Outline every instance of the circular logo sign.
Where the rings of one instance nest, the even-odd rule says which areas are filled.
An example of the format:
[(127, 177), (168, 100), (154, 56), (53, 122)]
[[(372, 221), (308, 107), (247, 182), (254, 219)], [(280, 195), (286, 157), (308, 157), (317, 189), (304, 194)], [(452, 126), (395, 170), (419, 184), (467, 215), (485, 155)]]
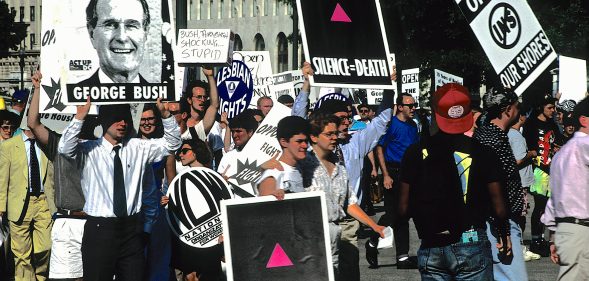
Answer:
[(220, 101), (219, 113), (228, 112), (228, 118), (230, 119), (247, 109), (251, 101), (253, 93), (253, 78), (250, 70), (243, 61), (233, 60), (230, 66), (224, 67), (219, 70), (216, 77), (218, 90)]
[(453, 119), (459, 118), (463, 115), (464, 111), (464, 108), (460, 105), (457, 105), (450, 107), (448, 111), (448, 116), (451, 118), (455, 118)]
[(506, 3), (500, 3), (493, 7), (489, 17), (489, 21), (488, 25), (491, 36), (495, 43), (500, 47), (504, 49), (510, 49), (518, 43), (521, 35), (521, 21), (515, 9), (510, 5)]
[(207, 248), (212, 247), (218, 244), (218, 239), (222, 233), (222, 224), (220, 216), (220, 201), (224, 199), (229, 199), (233, 197), (228, 184), (219, 174), (212, 170), (207, 168), (191, 168), (181, 173), (174, 178), (171, 183), (167, 194), (169, 201), (167, 207), (167, 219), (170, 227), (174, 234), (184, 243), (192, 247), (199, 248)]
[(328, 94), (327, 94), (318, 99), (316, 103), (315, 102), (314, 110), (318, 110), (321, 106), (321, 104), (327, 100), (335, 99), (336, 100), (340, 100), (345, 102), (349, 99), (340, 93), (330, 93)]

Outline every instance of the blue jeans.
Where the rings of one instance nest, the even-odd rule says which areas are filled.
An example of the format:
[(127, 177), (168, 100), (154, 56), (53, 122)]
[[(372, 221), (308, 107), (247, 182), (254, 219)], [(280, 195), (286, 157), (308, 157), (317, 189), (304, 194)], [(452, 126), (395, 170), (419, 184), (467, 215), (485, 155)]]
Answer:
[(510, 264), (504, 264), (499, 261), (498, 256), (498, 250), (496, 246), (497, 238), (492, 235), (490, 226), (487, 222), (487, 232), (491, 246), (493, 261), (493, 266), (494, 278), (499, 281), (520, 280), (524, 281), (528, 280), (527, 272), (523, 255), (522, 240), (522, 233), (521, 229), (517, 223), (510, 219), (509, 221), (510, 227), (513, 258)]
[(486, 280), (493, 281), (493, 275), (492, 259), (491, 255), (490, 244), (484, 229), (477, 230), (478, 237), (478, 241), (464, 243), (460, 241), (457, 243), (442, 247), (436, 247), (428, 248), (420, 247), (417, 253), (418, 257), (418, 266), (422, 280), (430, 280), (434, 281), (443, 280), (469, 280), (473, 281)]

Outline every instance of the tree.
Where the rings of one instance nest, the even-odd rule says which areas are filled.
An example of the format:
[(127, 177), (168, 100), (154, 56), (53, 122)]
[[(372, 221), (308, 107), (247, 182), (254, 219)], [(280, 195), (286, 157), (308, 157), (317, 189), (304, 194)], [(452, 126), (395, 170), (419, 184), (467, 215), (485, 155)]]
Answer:
[(2, 1), (0, 3), (0, 26), (3, 28), (0, 28), (0, 38), (3, 38), (0, 41), (0, 58), (7, 57), (10, 49), (17, 50), (22, 40), (26, 37), (27, 29), (27, 25), (23, 23), (16, 22), (14, 21), (16, 14), (10, 11), (6, 2)]

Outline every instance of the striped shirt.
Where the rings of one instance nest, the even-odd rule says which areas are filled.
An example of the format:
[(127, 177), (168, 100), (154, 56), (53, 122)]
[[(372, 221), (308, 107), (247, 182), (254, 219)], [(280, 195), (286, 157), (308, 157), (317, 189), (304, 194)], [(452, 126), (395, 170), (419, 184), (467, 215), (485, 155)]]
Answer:
[[(116, 217), (113, 210), (114, 160), (115, 153), (113, 149), (113, 145), (103, 138), (92, 141), (80, 142), (78, 136), (81, 130), (83, 122), (82, 120), (73, 119), (65, 129), (58, 146), (58, 152), (68, 158), (76, 159), (81, 177), (81, 184), (85, 199), (84, 211), (90, 216), (105, 217)], [(181, 145), (180, 130), (173, 116), (162, 120), (164, 128), (164, 138), (146, 140), (135, 138), (124, 141), (119, 152), (120, 158), (123, 165), (123, 173), (126, 191), (127, 213), (132, 215), (141, 211), (142, 199), (142, 190), (145, 168), (146, 164), (150, 164), (161, 160), (166, 156), (175, 152)]]

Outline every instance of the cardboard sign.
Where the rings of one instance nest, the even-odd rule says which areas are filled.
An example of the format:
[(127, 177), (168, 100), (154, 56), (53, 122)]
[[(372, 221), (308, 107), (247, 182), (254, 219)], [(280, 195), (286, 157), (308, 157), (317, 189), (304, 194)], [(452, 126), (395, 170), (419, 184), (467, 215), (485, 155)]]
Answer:
[(167, 206), (167, 219), (171, 230), (179, 239), (179, 240), (192, 247), (199, 248), (209, 248), (218, 244), (218, 239), (223, 233), (220, 213), (221, 209), (220, 204), (221, 200), (230, 199), (233, 197), (226, 181), (219, 174), (212, 170), (207, 168), (200, 167), (198, 168), (191, 168), (180, 173), (173, 179), (168, 190), (169, 202)]
[(233, 47), (234, 41), (234, 34), (228, 29), (179, 29), (177, 48), (175, 52), (175, 59), (178, 64), (230, 64), (232, 60)]
[(247, 280), (271, 280), (330, 281), (334, 279), (326, 204), (323, 192), (302, 192), (286, 195), (284, 200), (278, 201), (272, 196), (267, 196), (226, 200), (221, 201), (223, 227), (224, 231), (224, 248), (228, 281)]
[(218, 92), (220, 100), (219, 114), (226, 112), (228, 113), (228, 119), (230, 119), (247, 109), (252, 99), (253, 89), (253, 80), (252, 75), (248, 67), (242, 61), (234, 60), (229, 67), (224, 67), (219, 70), (216, 77)]
[(434, 91), (446, 84), (449, 83), (457, 83), (463, 85), (463, 78), (443, 71), (436, 69), (434, 69), (434, 81), (435, 79), (434, 86)]
[(526, 0), (501, 0), (481, 1), (455, 0), (479, 41), (504, 87), (513, 89), (520, 96), (529, 86), (549, 65), (556, 57), (556, 53)]
[(382, 102), (384, 90), (374, 89), (367, 89), (366, 92), (367, 99), (367, 103), (370, 105), (378, 105)]
[[(143, 19), (136, 15), (144, 12), (141, 3), (133, 1), (118, 3), (111, 9), (97, 5), (97, 25), (87, 27), (86, 13), (90, 0), (44, 0), (42, 13), (41, 50), (41, 63), (44, 76), (42, 82), (41, 111), (51, 113), (63, 112), (64, 105), (85, 103), (89, 96), (94, 104), (109, 104), (155, 102), (158, 97), (168, 101), (178, 100), (180, 95), (175, 84), (176, 66), (173, 60), (172, 47), (174, 43), (173, 19), (170, 15), (170, 0), (146, 0), (151, 20), (148, 26), (144, 26)], [(123, 33), (117, 32), (121, 26), (104, 25), (101, 21), (108, 17), (122, 18), (137, 25)]]
[(312, 65), (315, 71), (310, 81), (313, 86), (355, 88), (369, 88), (394, 89), (390, 78), (389, 49), (380, 8), (379, 0), (357, 1), (331, 1), (297, 0), (297, 9), (301, 26), (301, 32), (305, 56)]
[(230, 164), (231, 167), (236, 167), (236, 169), (230, 169), (225, 175), (229, 177), (229, 182), (238, 186), (253, 195), (257, 194), (255, 184), (263, 173), (259, 166), (271, 158), (278, 153), (282, 154), (282, 149), (276, 137), (276, 133), (278, 122), (283, 118), (291, 115), (291, 109), (279, 103), (275, 103), (273, 107), (254, 133), (246, 145), (240, 153), (240, 157)]
[(253, 93), (250, 105), (251, 108), (255, 108), (258, 98), (265, 96), (271, 96), (271, 91), (270, 87), (273, 83), (272, 74), (273, 76), (269, 51), (235, 51), (233, 54), (233, 59), (241, 61), (247, 65), (253, 77)]
[(420, 90), (419, 85), (420, 87), (419, 80), (419, 68), (415, 68), (411, 69), (401, 70), (401, 93), (407, 93), (414, 97), (415, 101), (418, 102), (419, 100)]
[(572, 58), (559, 55), (559, 91), (561, 94), (560, 101), (569, 100), (573, 100), (577, 102), (585, 98), (587, 91), (587, 73), (586, 62), (585, 60)]

